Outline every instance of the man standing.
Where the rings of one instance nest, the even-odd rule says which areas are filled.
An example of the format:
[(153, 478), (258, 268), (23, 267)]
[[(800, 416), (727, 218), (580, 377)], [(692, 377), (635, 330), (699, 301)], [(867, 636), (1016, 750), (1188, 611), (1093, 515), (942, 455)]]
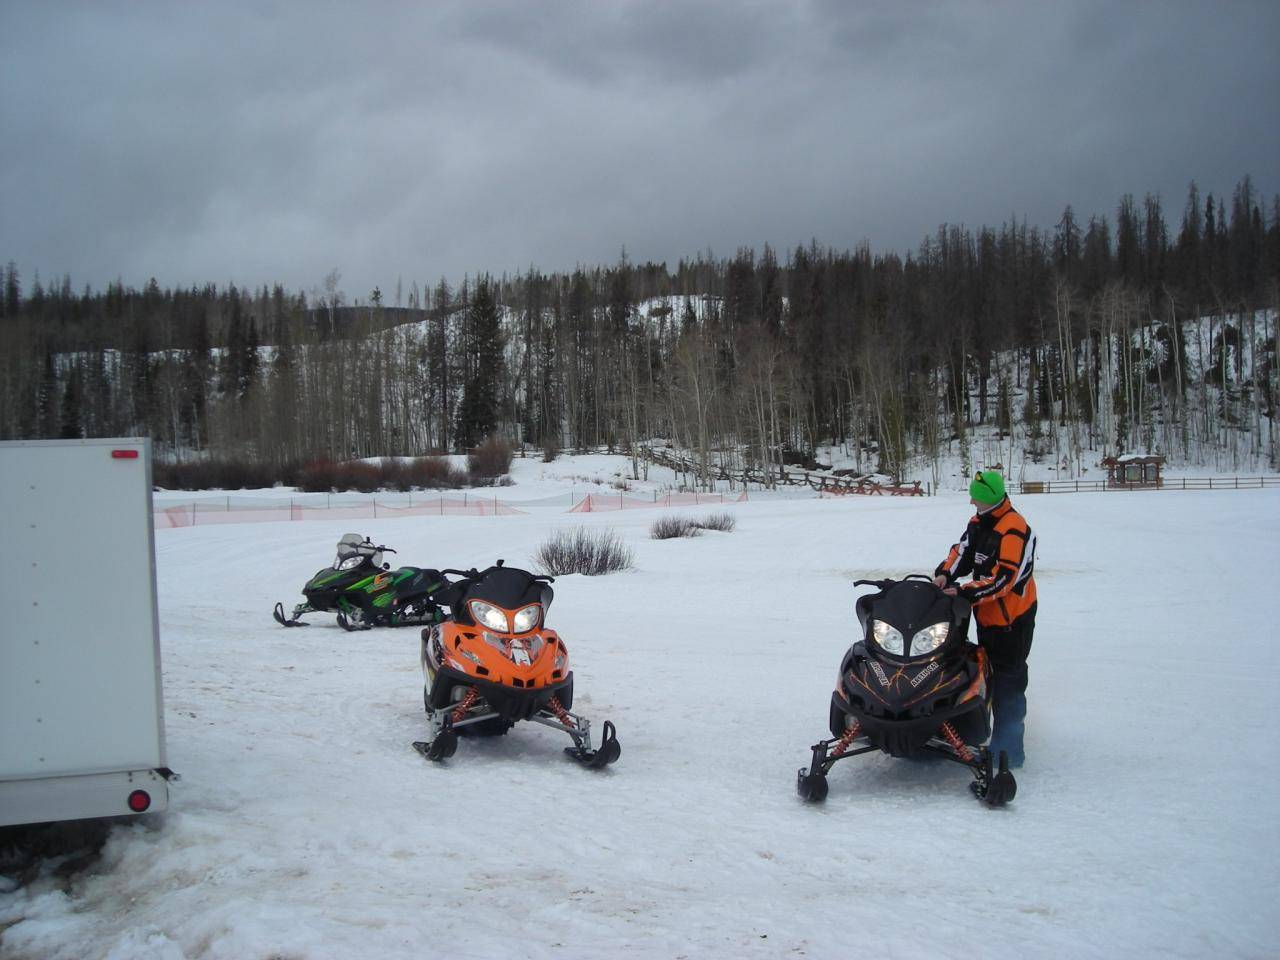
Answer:
[[(979, 471), (968, 488), (976, 511), (959, 542), (952, 547), (946, 560), (935, 569), (935, 584), (951, 593), (958, 593), (972, 602), (979, 645), (986, 650), (993, 669), (993, 703), (994, 723), (990, 747), (994, 759), (1004, 750), (1012, 767), (1020, 767), (1024, 759), (1023, 738), (1028, 678), (1028, 661), (1037, 607), (1037, 593), (1033, 573), (1036, 538), (1023, 517), (1014, 510), (1006, 494), (1003, 477), (998, 471)], [(962, 585), (957, 582), (968, 574), (972, 579)]]

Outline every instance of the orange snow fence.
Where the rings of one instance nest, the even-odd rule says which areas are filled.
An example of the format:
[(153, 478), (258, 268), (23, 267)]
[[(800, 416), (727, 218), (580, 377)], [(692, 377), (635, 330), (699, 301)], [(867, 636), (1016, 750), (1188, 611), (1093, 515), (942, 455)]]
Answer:
[(522, 514), (526, 512), (496, 498), (470, 497), (459, 499), (441, 497), (434, 500), (417, 500), (405, 505), (388, 504), (373, 500), (363, 503), (328, 506), (283, 502), (279, 505), (235, 506), (228, 500), (224, 509), (217, 500), (207, 503), (195, 502), (156, 509), (153, 515), (156, 528), (188, 527), (197, 525), (281, 521), (350, 520), (419, 516), (500, 516)]
[(747, 501), (747, 491), (736, 496), (719, 493), (671, 493), (651, 499), (636, 497), (629, 497), (624, 494), (587, 494), (567, 512), (580, 513), (663, 507), (707, 505)]

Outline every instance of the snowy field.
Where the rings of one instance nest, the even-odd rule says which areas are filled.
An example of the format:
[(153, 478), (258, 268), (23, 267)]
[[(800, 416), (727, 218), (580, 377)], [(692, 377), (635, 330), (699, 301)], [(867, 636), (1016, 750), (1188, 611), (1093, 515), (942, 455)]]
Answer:
[[(1038, 534), (1041, 605), (1032, 657), (1027, 759), (1012, 806), (991, 811), (971, 799), (960, 766), (867, 755), (837, 764), (826, 804), (810, 807), (795, 797), (794, 776), (826, 729), (827, 705), (840, 657), (854, 635), (852, 579), (931, 570), (962, 530), (970, 509), (959, 493), (927, 499), (768, 500), (681, 511), (732, 510), (737, 531), (653, 542), (647, 528), (663, 509), (576, 516), (548, 508), (510, 517), (444, 517), (224, 525), (156, 531), (169, 762), (181, 774), (168, 813), (114, 829), (99, 863), (67, 884), (46, 873), (27, 887), (0, 891), (0, 955), (12, 959), (179, 958), (550, 958), (1274, 957), (1280, 932), (1280, 742), (1274, 734), (1280, 675), (1274, 598), (1280, 570), (1280, 490), (1026, 496), (1017, 502)], [(616, 723), (623, 756), (606, 772), (583, 771), (562, 755), (563, 736), (531, 724), (492, 740), (463, 739), (452, 760), (432, 766), (409, 748), (425, 731), (414, 629), (345, 633), (323, 614), (308, 629), (281, 629), (269, 616), (276, 600), (290, 606), (348, 528), (398, 548), (393, 560), (422, 566), (525, 565), (550, 531), (580, 525), (613, 527), (635, 551), (636, 569), (608, 578), (561, 577), (548, 621), (568, 642), (576, 675), (575, 710)], [(501, 491), (511, 502), (569, 488), (570, 479), (548, 475)]]

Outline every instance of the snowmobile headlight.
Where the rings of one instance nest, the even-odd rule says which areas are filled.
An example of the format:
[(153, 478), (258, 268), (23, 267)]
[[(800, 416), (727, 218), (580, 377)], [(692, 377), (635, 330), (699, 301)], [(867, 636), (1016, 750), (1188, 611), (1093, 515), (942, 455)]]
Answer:
[(513, 617), (513, 633), (524, 633), (537, 627), (540, 615), (540, 607), (536, 603), (517, 610)]
[(885, 652), (901, 656), (904, 652), (904, 637), (898, 629), (883, 621), (877, 620), (872, 620), (872, 635), (874, 640)]
[(506, 632), (510, 629), (505, 612), (498, 608), (486, 602), (478, 600), (471, 600), (469, 604), (471, 615), (476, 621), (492, 630)]
[(358, 556), (351, 556), (346, 558), (335, 561), (334, 568), (338, 570), (348, 570), (358, 567), (362, 561), (362, 557)]
[(950, 624), (943, 622), (939, 622), (923, 629), (916, 633), (911, 642), (910, 655), (915, 656), (930, 653), (939, 648), (945, 641), (949, 633)]

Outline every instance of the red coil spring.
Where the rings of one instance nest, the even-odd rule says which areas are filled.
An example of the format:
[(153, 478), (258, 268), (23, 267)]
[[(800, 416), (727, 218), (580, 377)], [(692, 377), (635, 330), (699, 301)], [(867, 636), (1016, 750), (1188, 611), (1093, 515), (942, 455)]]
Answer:
[(464, 698), (452, 712), (452, 720), (455, 724), (461, 722), (472, 705), (479, 699), (479, 695), (475, 688), (470, 688), (467, 692)]
[(967, 763), (973, 762), (973, 757), (972, 753), (949, 722), (944, 722), (942, 726), (942, 732), (950, 744), (956, 751), (959, 756)]
[(834, 747), (831, 754), (832, 758), (837, 758), (841, 756), (860, 732), (860, 722), (855, 721), (852, 726), (848, 727), (841, 738)]
[(573, 728), (575, 725), (568, 713), (561, 704), (557, 696), (553, 695), (550, 699), (548, 705), (556, 716), (559, 721), (567, 727)]

